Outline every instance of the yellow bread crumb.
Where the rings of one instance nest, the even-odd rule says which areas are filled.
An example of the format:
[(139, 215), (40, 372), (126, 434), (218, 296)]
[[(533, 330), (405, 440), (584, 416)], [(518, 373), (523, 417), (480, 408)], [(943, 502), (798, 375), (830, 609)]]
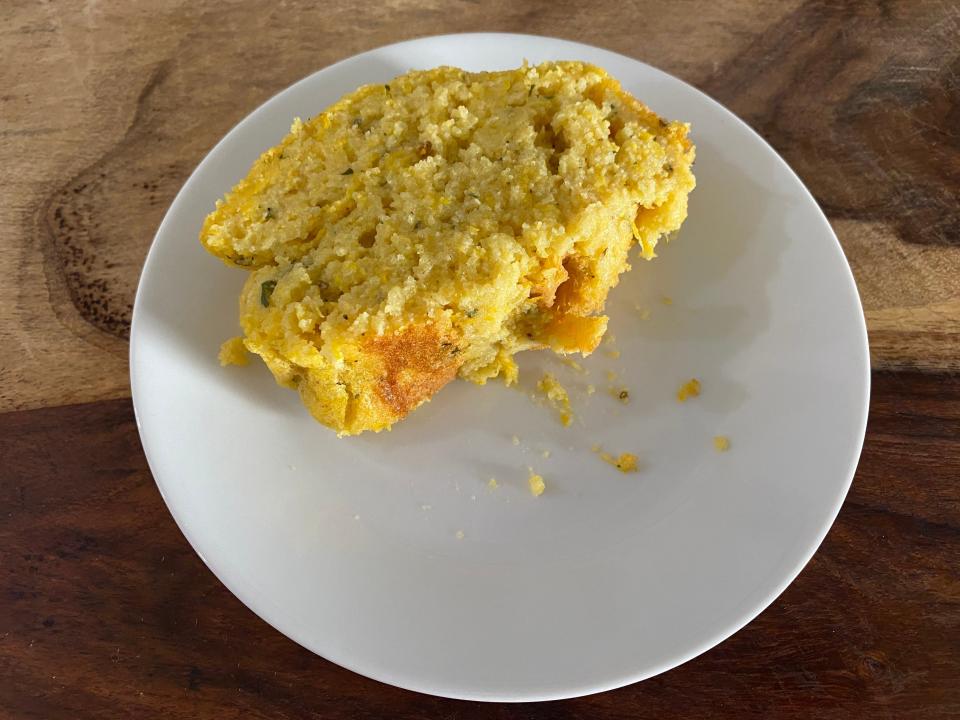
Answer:
[(615, 457), (605, 452), (600, 454), (601, 459), (615, 467), (623, 473), (636, 472), (638, 469), (638, 457), (630, 453), (622, 453), (619, 457)]
[(592, 452), (597, 453), (603, 461), (615, 467), (623, 473), (638, 472), (638, 456), (631, 453), (623, 453), (616, 457), (602, 450), (601, 444), (594, 444), (591, 448)]
[(480, 384), (498, 376), (513, 384), (517, 376), (515, 353), (545, 347), (561, 354), (593, 352), (606, 330), (605, 301), (628, 265), (629, 248), (638, 243), (646, 257), (685, 220), (695, 152), (685, 124), (661, 119), (600, 68), (579, 62), (551, 62), (501, 72), (468, 72), (451, 67), (412, 71), (388, 82), (359, 87), (308, 121), (295, 120), (288, 136), (262, 156), (205, 220), (200, 239), (207, 251), (249, 274), (241, 296), (240, 319), (248, 349), (261, 357), (281, 385), (297, 390), (313, 417), (344, 435), (386, 429), (425, 402), (456, 376)]
[(590, 384), (588, 384), (586, 388), (586, 392), (588, 396), (593, 395), (596, 391), (596, 389), (594, 385)]
[(559, 413), (562, 424), (566, 427), (571, 424), (573, 417), (567, 391), (551, 373), (545, 373), (538, 383), (538, 389), (545, 395), (552, 405)]
[(561, 361), (563, 364), (580, 373), (585, 373), (585, 368), (581, 364), (571, 358), (565, 357)]
[(619, 350), (610, 350), (605, 352), (606, 355), (611, 358), (616, 359), (620, 358), (621, 354)]
[(464, 539), (465, 535), (464, 531), (462, 530), (457, 530), (455, 534), (456, 539), (460, 540)]
[(528, 481), (530, 492), (535, 496), (540, 496), (545, 490), (545, 482), (541, 475), (534, 473), (530, 468), (530, 475)]
[(487, 484), (487, 486), (490, 490), (494, 490), (498, 488), (499, 484), (497, 480), (494, 478), (490, 478)]
[(661, 303), (664, 305), (668, 306), (673, 304), (673, 299), (667, 296), (663, 296), (661, 299)]
[(512, 444), (515, 446), (519, 446), (520, 444), (520, 439), (517, 435), (513, 435), (511, 439)]
[(701, 392), (701, 384), (696, 378), (692, 378), (681, 386), (678, 390), (676, 395), (678, 402), (684, 402), (691, 397), (699, 396)]
[(730, 442), (728, 436), (715, 436), (713, 439), (713, 445), (715, 449), (719, 452), (723, 452), (727, 451), (730, 447)]
[(249, 357), (246, 349), (243, 343), (243, 338), (239, 337), (233, 337), (222, 343), (219, 351), (218, 358), (221, 366), (233, 365), (242, 366), (248, 365), (249, 361)]

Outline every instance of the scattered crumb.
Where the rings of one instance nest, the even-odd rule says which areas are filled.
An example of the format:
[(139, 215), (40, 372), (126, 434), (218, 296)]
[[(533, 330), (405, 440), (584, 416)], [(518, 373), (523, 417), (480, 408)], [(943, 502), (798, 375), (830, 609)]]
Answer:
[(528, 468), (530, 474), (528, 481), (530, 492), (535, 496), (540, 496), (545, 491), (545, 483), (541, 475), (534, 473), (532, 468)]
[(630, 396), (629, 391), (625, 388), (611, 388), (611, 394), (616, 398), (623, 404), (628, 404), (630, 401)]
[(560, 360), (563, 364), (578, 372), (582, 373), (586, 372), (585, 368), (578, 362), (571, 358), (565, 357)]
[(601, 451), (601, 445), (598, 443), (594, 443), (591, 448), (591, 452), (597, 453)]
[(661, 299), (661, 303), (668, 306), (673, 304), (673, 299), (668, 296), (663, 296)]
[(495, 490), (497, 489), (499, 485), (498, 481), (494, 478), (490, 478), (487, 484), (487, 487), (491, 490)]
[(544, 459), (548, 459), (549, 458), (551, 454), (550, 450), (546, 449), (541, 452), (541, 454)]
[(715, 449), (719, 452), (723, 452), (727, 451), (730, 447), (730, 439), (726, 436), (715, 436), (713, 439), (713, 445)]
[(455, 534), (456, 539), (459, 540), (463, 540), (465, 536), (465, 534), (463, 530), (457, 530)]
[(622, 453), (619, 457), (615, 457), (605, 452), (600, 454), (601, 459), (615, 467), (623, 473), (635, 472), (639, 469), (637, 463), (638, 457), (630, 453)]
[(561, 423), (566, 427), (570, 426), (573, 418), (570, 405), (568, 393), (551, 373), (545, 373), (539, 382), (537, 387), (547, 398), (555, 409), (559, 412)]
[(588, 396), (593, 395), (596, 391), (596, 389), (594, 385), (590, 384), (588, 384), (586, 388), (586, 392)]
[(701, 384), (696, 378), (692, 378), (681, 386), (678, 390), (676, 395), (678, 402), (684, 402), (691, 397), (699, 396), (701, 392)]
[(635, 307), (639, 315), (641, 320), (645, 320), (649, 319), (651, 313), (649, 309), (636, 304)]
[(241, 337), (233, 337), (222, 343), (218, 354), (218, 358), (221, 366), (235, 365), (240, 366), (246, 366), (249, 362), (249, 357)]
[(607, 370), (605, 374), (606, 378), (609, 382), (612, 382), (617, 379), (618, 376), (617, 373), (611, 370)]
[(518, 436), (517, 435), (513, 435), (511, 439), (513, 445), (515, 446), (519, 446), (520, 444), (520, 440)]
[(605, 353), (608, 357), (615, 359), (619, 358), (621, 354), (619, 350), (610, 350)]
[(616, 457), (607, 452), (603, 452), (600, 444), (594, 444), (591, 448), (593, 452), (598, 454), (603, 461), (615, 467), (623, 473), (638, 472), (638, 456), (631, 453), (623, 453)]
[(603, 339), (604, 344), (611, 345), (616, 342), (616, 337), (614, 334), (607, 332)]

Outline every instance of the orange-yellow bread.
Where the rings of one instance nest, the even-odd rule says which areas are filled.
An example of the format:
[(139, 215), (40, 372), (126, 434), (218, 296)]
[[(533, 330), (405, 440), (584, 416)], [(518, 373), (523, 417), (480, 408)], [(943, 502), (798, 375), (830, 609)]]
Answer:
[(512, 356), (522, 350), (546, 347), (560, 353), (591, 353), (605, 332), (604, 299), (628, 265), (627, 252), (635, 242), (648, 260), (661, 237), (678, 229), (685, 218), (694, 152), (685, 123), (663, 121), (599, 68), (577, 62), (557, 62), (503, 72), (471, 73), (449, 67), (408, 73), (385, 84), (360, 87), (308, 122), (295, 121), (289, 135), (259, 158), (248, 174), (207, 217), (200, 240), (212, 254), (250, 273), (239, 302), (244, 347), (261, 357), (281, 384), (297, 389), (313, 417), (344, 435), (386, 428), (421, 404), (457, 375), (480, 384), (499, 374), (512, 383), (518, 373)]

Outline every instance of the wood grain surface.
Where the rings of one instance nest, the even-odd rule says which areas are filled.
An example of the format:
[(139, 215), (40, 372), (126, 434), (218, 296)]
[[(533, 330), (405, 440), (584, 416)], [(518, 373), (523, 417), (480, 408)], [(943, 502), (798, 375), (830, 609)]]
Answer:
[[(0, 4), (0, 420), (0, 718), (146, 717), (361, 718), (622, 718), (703, 717), (943, 718), (960, 716), (960, 222), (960, 5), (955, 0), (647, 2), (603, 0), (595, 3), (536, 0), (292, 3), (7, 1)], [(216, 581), (183, 539), (163, 505), (145, 465), (128, 399), (127, 344), (132, 303), (142, 260), (167, 206), (192, 169), (227, 130), (264, 100), (306, 74), (352, 54), (405, 38), (475, 29), (555, 35), (602, 46), (651, 63), (703, 89), (749, 122), (789, 161), (822, 205), (848, 254), (865, 305), (875, 371), (872, 413), (864, 455), (850, 497), (820, 552), (796, 582), (755, 622), (716, 649), (668, 674), (621, 690), (573, 701), (526, 706), (486, 705), (429, 698), (368, 681), (309, 654), (258, 620)]]
[(673, 718), (955, 718), (960, 716), (960, 579), (960, 505), (956, 485), (960, 470), (960, 378), (945, 379), (927, 374), (878, 373), (872, 417), (860, 470), (838, 519), (823, 546), (794, 584), (757, 620), (712, 651), (662, 676), (618, 690), (572, 701), (513, 706), (449, 701), (403, 691), (361, 677), (310, 654), (260, 621), (211, 575), (177, 530), (161, 500), (141, 454), (129, 400), (120, 400), (0, 415), (0, 507), (6, 511), (0, 521), (0, 716), (22, 718), (99, 717), (230, 718)]

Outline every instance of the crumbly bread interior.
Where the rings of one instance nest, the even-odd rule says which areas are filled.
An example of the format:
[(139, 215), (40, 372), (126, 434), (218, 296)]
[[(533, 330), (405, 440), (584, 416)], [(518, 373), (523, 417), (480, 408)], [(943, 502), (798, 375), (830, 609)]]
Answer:
[(344, 435), (388, 428), (458, 375), (479, 384), (499, 375), (512, 382), (518, 373), (512, 356), (522, 350), (546, 347), (560, 353), (593, 352), (608, 323), (602, 312), (607, 294), (626, 268), (629, 248), (639, 242), (642, 257), (651, 258), (659, 238), (678, 229), (686, 215), (694, 155), (686, 124), (661, 119), (599, 68), (578, 62), (555, 62), (503, 72), (469, 73), (450, 66), (405, 74), (385, 84), (360, 87), (308, 122), (295, 121), (289, 135), (258, 159), (247, 176), (218, 205), (205, 221), (200, 242), (213, 254), (250, 273), (239, 302), (244, 346), (262, 358), (281, 384), (295, 388), (315, 418)]

